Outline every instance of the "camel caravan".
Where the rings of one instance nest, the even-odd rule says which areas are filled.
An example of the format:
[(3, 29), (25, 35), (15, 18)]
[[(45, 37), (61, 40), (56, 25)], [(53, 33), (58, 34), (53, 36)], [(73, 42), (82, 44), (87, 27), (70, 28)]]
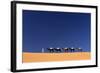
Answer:
[(82, 52), (82, 48), (75, 48), (71, 47), (73, 48), (47, 48), (48, 52), (52, 53), (61, 52)]

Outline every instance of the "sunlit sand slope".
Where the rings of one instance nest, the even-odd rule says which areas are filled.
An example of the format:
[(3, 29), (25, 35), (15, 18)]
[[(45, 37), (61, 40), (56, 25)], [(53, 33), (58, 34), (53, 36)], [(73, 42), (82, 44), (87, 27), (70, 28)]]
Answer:
[(68, 53), (30, 53), (24, 52), (23, 55), (23, 63), (32, 62), (42, 62), (55, 61), (63, 61), (76, 60), (87, 60), (91, 58), (90, 53), (91, 52), (82, 52)]

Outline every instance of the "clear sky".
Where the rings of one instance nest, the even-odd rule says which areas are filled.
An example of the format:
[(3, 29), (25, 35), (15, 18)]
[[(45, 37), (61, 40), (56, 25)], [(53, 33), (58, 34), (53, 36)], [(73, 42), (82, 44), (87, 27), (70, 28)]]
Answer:
[[(91, 27), (90, 29), (91, 25), (91, 20), (90, 22), (91, 17), (90, 13), (80, 13), (64, 12), (59, 12), (43, 11), (39, 11), (27, 10), (23, 10), (23, 41), (22, 39), (23, 43), (23, 52), (41, 52), (41, 48), (58, 47), (62, 48), (63, 47), (79, 47), (83, 49), (83, 51), (90, 51), (91, 49), (90, 44), (91, 40), (90, 35), (92, 34), (90, 33)], [(47, 52), (46, 48), (45, 51), (46, 52)]]

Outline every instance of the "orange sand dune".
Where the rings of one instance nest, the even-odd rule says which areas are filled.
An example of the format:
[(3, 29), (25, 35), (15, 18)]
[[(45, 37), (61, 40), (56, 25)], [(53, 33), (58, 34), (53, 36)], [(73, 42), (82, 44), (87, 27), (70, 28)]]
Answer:
[(68, 53), (30, 53), (24, 52), (23, 55), (23, 63), (32, 62), (41, 62), (54, 61), (61, 61), (74, 60), (87, 60), (91, 58), (90, 53), (91, 52), (82, 52)]

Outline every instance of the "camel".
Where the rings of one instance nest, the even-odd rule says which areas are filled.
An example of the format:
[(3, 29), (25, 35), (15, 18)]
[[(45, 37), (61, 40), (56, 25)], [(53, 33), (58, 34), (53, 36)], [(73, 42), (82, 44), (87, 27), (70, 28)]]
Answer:
[(73, 48), (70, 48), (71, 53), (72, 52), (75, 52), (75, 48), (71, 47)]
[(65, 51), (63, 52), (68, 52), (69, 49), (67, 48), (61, 48)]
[(76, 48), (76, 51), (81, 52), (82, 52), (82, 48)]
[(46, 48), (50, 51), (48, 52), (54, 52), (54, 48)]
[(75, 48), (71, 47), (73, 48), (63, 48), (64, 52), (75, 52)]
[(55, 52), (62, 52), (61, 48), (54, 48)]

